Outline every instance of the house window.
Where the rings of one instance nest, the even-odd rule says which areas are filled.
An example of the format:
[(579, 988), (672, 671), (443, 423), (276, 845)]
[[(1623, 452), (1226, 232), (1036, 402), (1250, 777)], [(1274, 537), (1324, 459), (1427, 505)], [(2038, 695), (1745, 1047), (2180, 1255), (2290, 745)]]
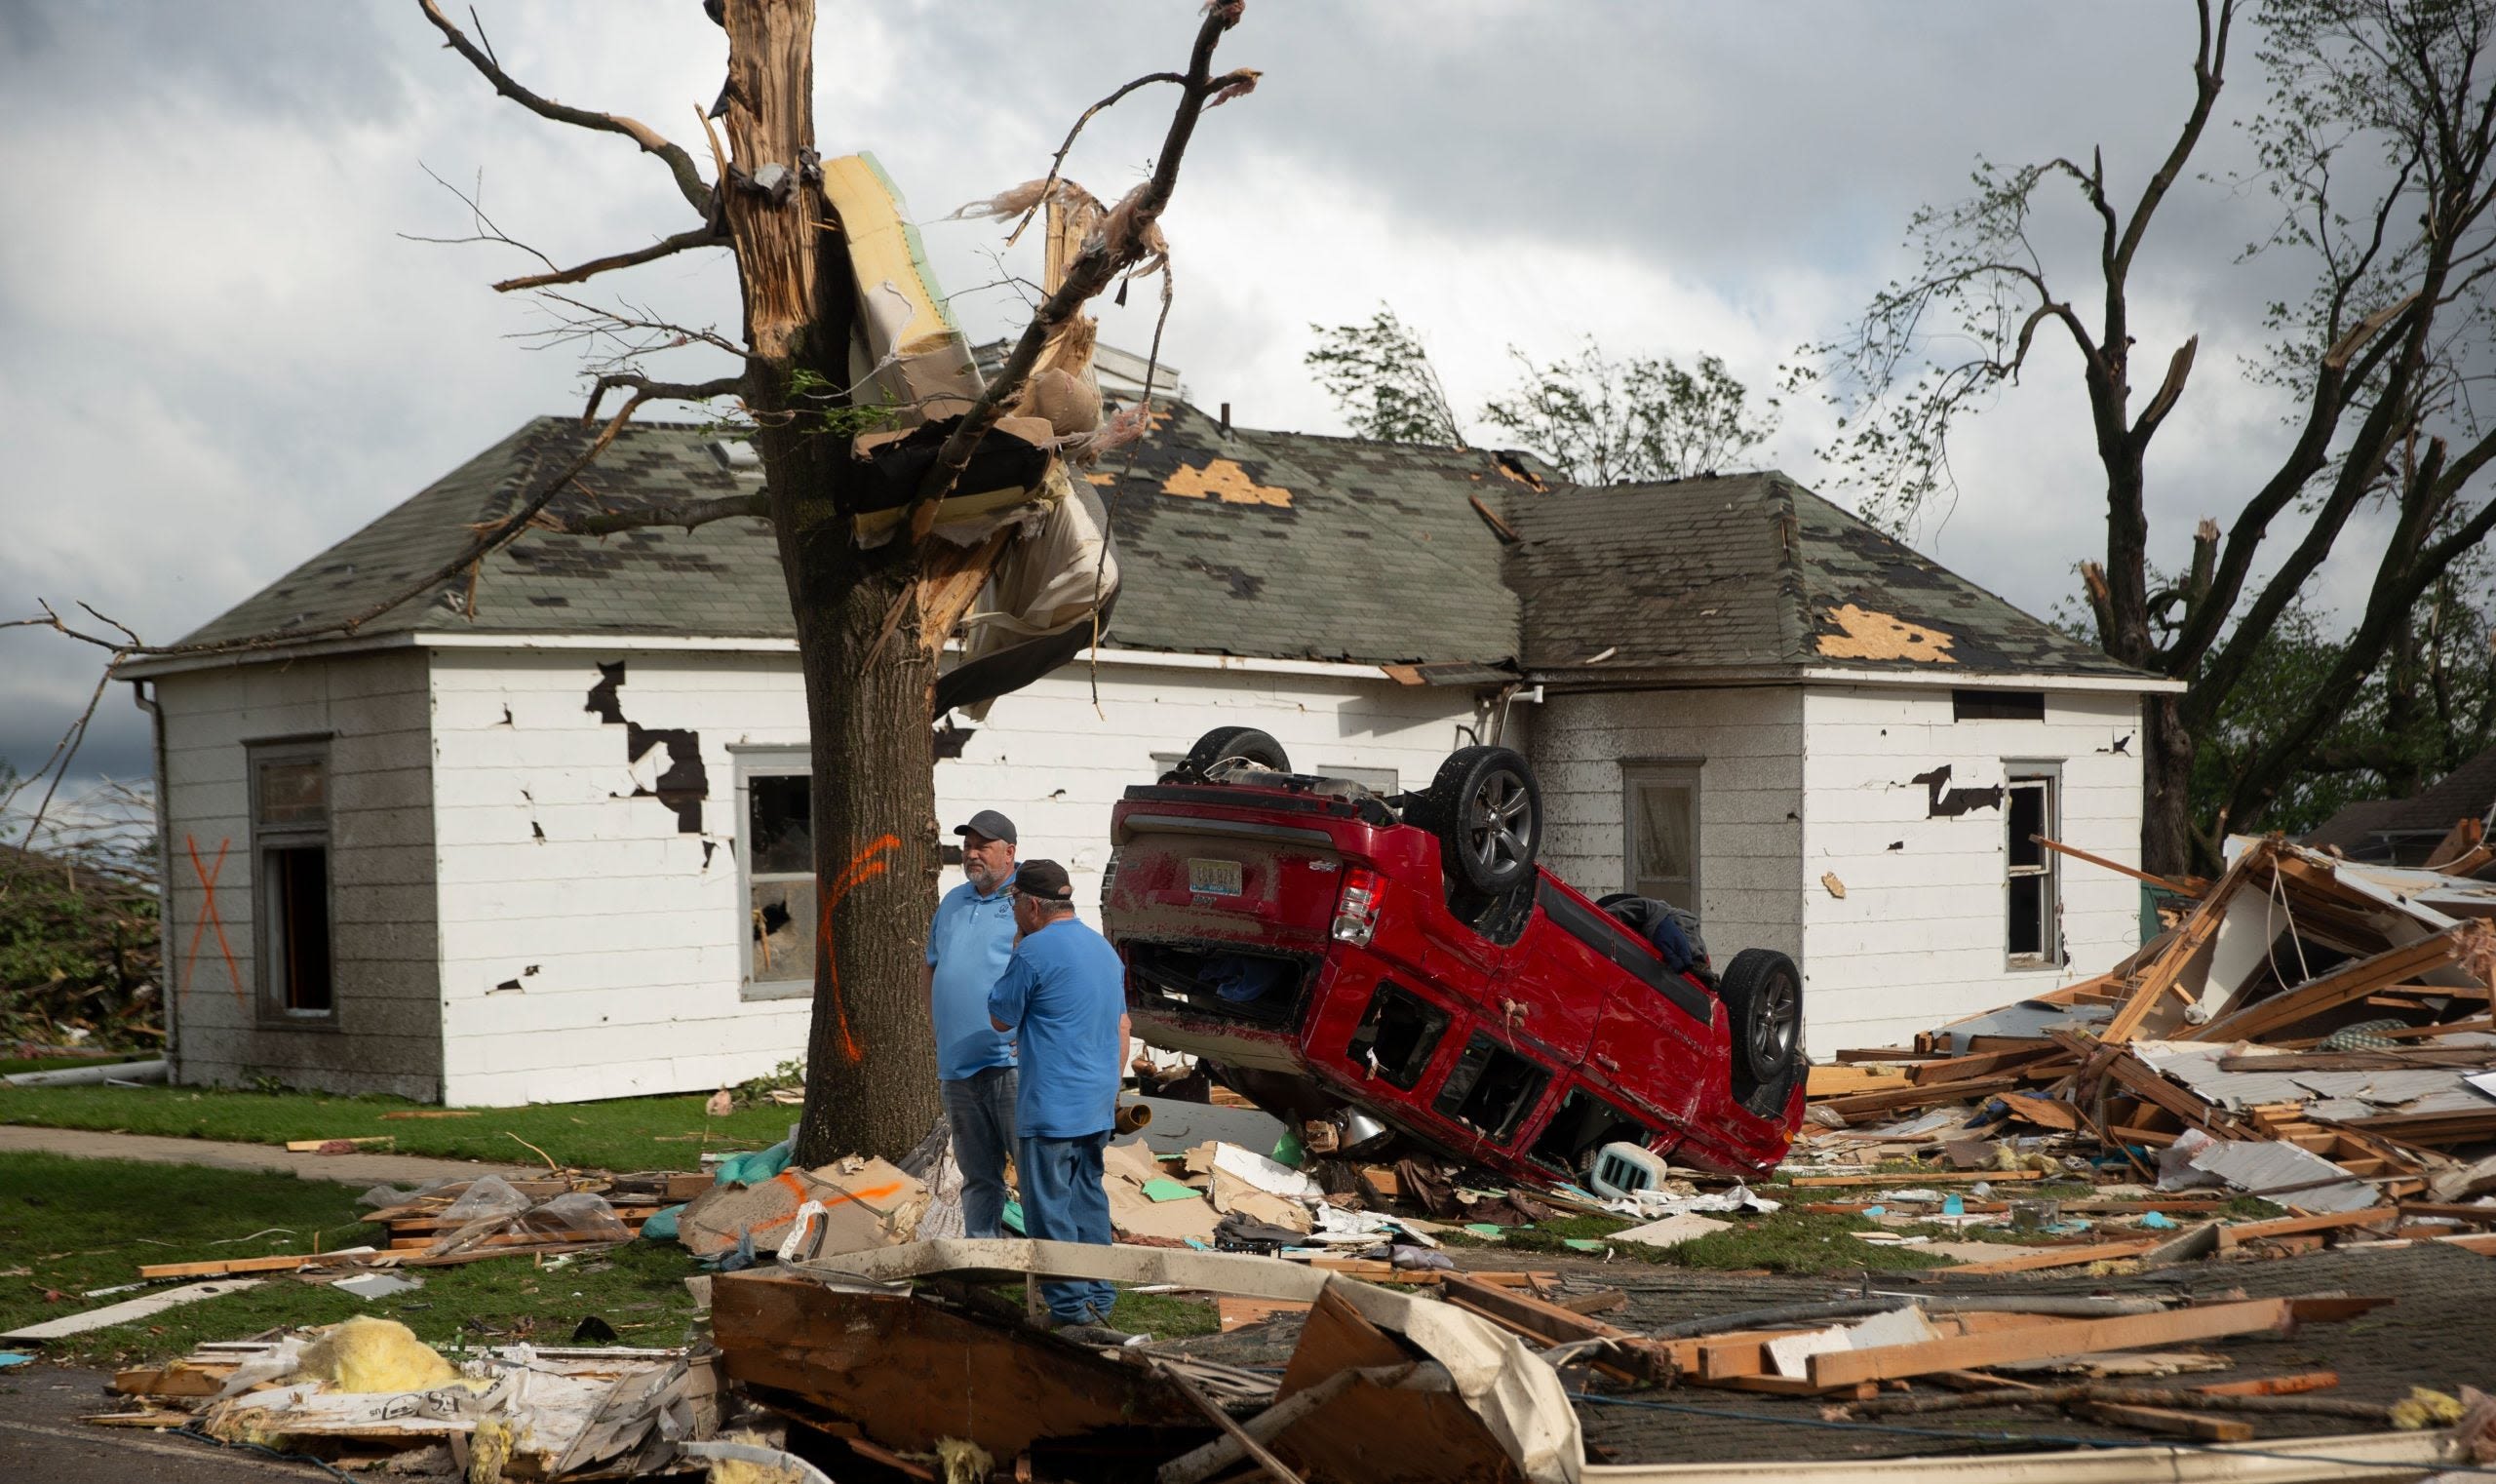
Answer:
[(253, 833), (256, 965), (263, 1018), (291, 1023), (334, 1020), (335, 991), (332, 947), (331, 840), (326, 740), (255, 744), (248, 748)]
[(1624, 889), (1696, 913), (1699, 911), (1700, 879), (1699, 833), (1700, 763), (1624, 763)]
[(817, 922), (815, 867), (811, 830), (811, 779), (808, 762), (801, 754), (781, 754), (768, 757), (740, 757), (740, 818), (743, 825), (745, 994), (748, 998), (794, 997), (812, 994)]
[(2054, 854), (2036, 841), (2054, 838), (2056, 827), (2056, 776), (2048, 772), (2018, 770), (2015, 766), (2006, 778), (2008, 957), (2010, 967), (2046, 967), (2059, 963), (2059, 909)]
[(1550, 1077), (1548, 1070), (1501, 1045), (1485, 1034), (1475, 1033), (1432, 1104), (1442, 1113), (1495, 1143), (1507, 1144), (1540, 1099)]

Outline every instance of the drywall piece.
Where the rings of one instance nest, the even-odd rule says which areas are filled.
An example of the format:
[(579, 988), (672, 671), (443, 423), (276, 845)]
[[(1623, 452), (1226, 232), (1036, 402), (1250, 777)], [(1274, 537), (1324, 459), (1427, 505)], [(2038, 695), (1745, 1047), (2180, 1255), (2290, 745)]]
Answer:
[(201, 1282), (0, 1334), (0, 1342), (21, 1342), (57, 1339), (147, 1318), (166, 1309), (256, 1287), (263, 1280), (247, 1278)]
[(1637, 1242), (1649, 1246), (1667, 1248), (1721, 1230), (1730, 1230), (1735, 1224), (1716, 1220), (1695, 1213), (1683, 1213), (1613, 1233), (1609, 1240)]

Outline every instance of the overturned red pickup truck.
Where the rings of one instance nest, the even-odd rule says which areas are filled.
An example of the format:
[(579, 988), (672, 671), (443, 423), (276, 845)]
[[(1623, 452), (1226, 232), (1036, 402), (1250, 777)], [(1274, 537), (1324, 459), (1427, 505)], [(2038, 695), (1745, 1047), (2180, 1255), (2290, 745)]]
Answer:
[(1603, 1147), (1622, 1141), (1699, 1168), (1755, 1178), (1781, 1160), (1804, 1113), (1800, 973), (1785, 956), (1756, 948), (1736, 954), (1718, 976), (1671, 926), (1662, 904), (1625, 895), (1593, 902), (1537, 864), (1542, 806), (1530, 763), (1507, 748), (1470, 747), (1451, 755), (1427, 791), (1383, 797), (1353, 782), (1293, 773), (1281, 747), (1262, 731), (1228, 726), (1210, 733), (1157, 785), (1130, 788), (1112, 814), (1113, 852), (1103, 903), (1104, 929), (1124, 957), (1134, 1031), (1152, 1045), (1195, 1054), (1227, 1084), (1294, 1125), (1322, 1117), (1348, 1129), (1346, 1145), (1372, 1156), (1399, 1137), (1531, 1183), (1585, 1182)]

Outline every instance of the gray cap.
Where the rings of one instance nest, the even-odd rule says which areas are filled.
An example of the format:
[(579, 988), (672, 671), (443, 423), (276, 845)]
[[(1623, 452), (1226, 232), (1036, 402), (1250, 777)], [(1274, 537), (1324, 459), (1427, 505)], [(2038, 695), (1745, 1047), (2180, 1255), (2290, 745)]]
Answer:
[(956, 826), (952, 833), (957, 836), (964, 836), (975, 833), (987, 839), (1002, 840), (1010, 844), (1018, 844), (1016, 829), (1012, 821), (1002, 814), (993, 809), (983, 809), (974, 814), (966, 824)]

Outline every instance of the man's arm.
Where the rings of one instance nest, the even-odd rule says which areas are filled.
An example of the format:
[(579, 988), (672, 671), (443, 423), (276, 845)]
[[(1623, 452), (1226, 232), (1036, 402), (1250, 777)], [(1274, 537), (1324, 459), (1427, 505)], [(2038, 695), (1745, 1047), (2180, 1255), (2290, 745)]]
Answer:
[(999, 1033), (1015, 1033), (1025, 1012), (1032, 977), (1028, 961), (1018, 952), (1010, 958), (1005, 970), (992, 990), (989, 1000), (989, 1014), (992, 1027)]

